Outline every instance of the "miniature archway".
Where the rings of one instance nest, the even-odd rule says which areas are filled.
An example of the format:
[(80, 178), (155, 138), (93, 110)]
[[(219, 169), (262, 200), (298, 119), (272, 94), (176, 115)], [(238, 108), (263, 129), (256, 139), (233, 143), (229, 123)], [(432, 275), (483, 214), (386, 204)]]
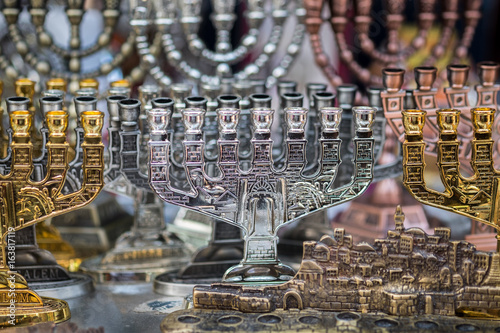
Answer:
[(295, 308), (301, 310), (303, 309), (303, 304), (301, 296), (295, 291), (289, 291), (287, 292), (286, 292), (283, 298), (283, 309), (286, 310)]

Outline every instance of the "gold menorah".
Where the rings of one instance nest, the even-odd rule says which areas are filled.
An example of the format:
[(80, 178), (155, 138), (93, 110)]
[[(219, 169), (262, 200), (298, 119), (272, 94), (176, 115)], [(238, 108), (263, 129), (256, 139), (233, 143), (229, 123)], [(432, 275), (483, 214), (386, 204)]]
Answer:
[[(84, 131), (84, 140), (82, 147), (84, 153), (82, 186), (79, 190), (68, 194), (61, 194), (68, 168), (68, 155), (69, 145), (66, 141), (66, 133), (68, 114), (64, 111), (51, 111), (46, 114), (46, 121), (49, 133), (46, 145), (48, 159), (45, 178), (40, 181), (31, 181), (31, 174), (33, 170), (33, 146), (30, 135), (33, 118), (32, 112), (26, 110), (10, 111), (10, 121), (12, 132), (12, 141), (10, 145), (10, 173), (0, 176), (0, 246), (2, 250), (0, 262), (0, 325), (24, 324), (47, 321), (59, 322), (69, 319), (70, 315), (67, 303), (63, 301), (46, 297), (41, 297), (28, 287), (26, 280), (18, 272), (9, 271), (15, 267), (12, 256), (7, 256), (7, 251), (13, 248), (11, 238), (14, 232), (46, 219), (77, 209), (91, 202), (98, 194), (103, 187), (103, 173), (104, 169), (103, 154), (104, 147), (101, 136), (104, 115), (98, 111), (87, 111), (82, 113), (81, 120)], [(26, 99), (22, 97), (13, 97), (12, 99)], [(10, 305), (15, 304), (13, 312)]]
[(459, 151), (460, 143), (457, 139), (457, 130), (460, 118), (460, 111), (455, 109), (441, 109), (436, 112), (439, 129), (439, 138), (437, 142), (438, 170), (445, 189), (441, 192), (428, 188), (425, 182), (424, 175), (425, 166), (424, 155), (426, 144), (423, 139), (423, 129), (425, 121), (426, 112), (421, 110), (409, 110), (403, 111), (403, 123), (405, 134), (405, 140), (403, 144), (403, 183), (408, 190), (419, 202), (463, 215), (497, 229), (497, 251), (500, 251), (500, 172), (494, 169), (493, 154), (492, 126), (494, 121), (495, 109), (486, 107), (471, 108), (471, 118), (473, 126), (474, 136), (471, 145), (472, 150), (471, 163), (473, 173), (472, 177), (463, 177), (460, 172)]

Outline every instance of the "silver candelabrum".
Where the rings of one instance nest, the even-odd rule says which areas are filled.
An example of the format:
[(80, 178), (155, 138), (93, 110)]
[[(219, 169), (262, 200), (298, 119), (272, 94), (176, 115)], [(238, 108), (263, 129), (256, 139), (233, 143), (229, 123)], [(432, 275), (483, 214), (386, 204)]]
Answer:
[[(131, 0), (132, 18), (131, 23), (136, 35), (136, 46), (141, 59), (141, 68), (146, 69), (162, 88), (169, 89), (172, 80), (162, 69), (158, 57), (158, 49), (162, 47), (167, 62), (186, 77), (202, 84), (220, 84), (223, 77), (233, 77), (238, 81), (261, 75), (267, 71), (265, 83), (267, 89), (276, 84), (287, 72), (300, 50), (305, 31), (304, 21), (305, 11), (300, 0), (286, 1), (270, 1), (271, 13), (267, 12), (267, 1), (252, 0), (246, 1), (247, 9), (245, 15), (249, 30), (241, 37), (238, 45), (234, 47), (231, 42), (231, 32), (237, 19), (235, 8), (238, 3), (234, 0), (211, 0), (213, 12), (210, 18), (216, 32), (215, 50), (210, 50), (199, 35), (200, 24), (204, 21), (201, 0), (182, 1), (168, 0)], [(279, 60), (277, 54), (283, 39), (285, 23), (294, 19), (293, 35), (285, 48), (284, 54)], [(256, 58), (243, 66), (243, 68), (233, 73), (234, 66), (243, 64), (250, 54)], [(271, 32), (262, 48), (258, 47), (259, 40), (266, 30)], [(153, 26), (156, 30), (156, 36), (151, 44), (148, 38), (148, 32)], [(185, 47), (180, 47), (176, 40), (180, 35), (186, 43)], [(175, 32), (178, 25), (181, 33)], [(271, 62), (278, 64), (270, 67)], [(271, 28), (266, 24), (271, 23)]]
[[(109, 50), (121, 15), (121, 0), (102, 0), (103, 9), (101, 10), (104, 26), (97, 39), (92, 45), (83, 46), (81, 33), (83, 16), (89, 12), (85, 7), (86, 2), (79, 0), (66, 2), (64, 13), (70, 25), (70, 36), (68, 45), (63, 45), (57, 36), (53, 36), (47, 26), (53, 23), (45, 20), (52, 12), (59, 13), (53, 6), (48, 6), (46, 1), (40, 1), (32, 0), (25, 2), (14, 0), (16, 1), (5, 1), (2, 11), (8, 26), (9, 36), (13, 43), (13, 48), (21, 57), (24, 61), (25, 65), (37, 72), (42, 79), (53, 77), (64, 78), (70, 82), (70, 90), (73, 94), (79, 87), (78, 81), (83, 78), (93, 78), (109, 74), (114, 69), (120, 67), (123, 63), (134, 51), (135, 34), (132, 30), (120, 47), (118, 52), (114, 54), (110, 61), (104, 63), (96, 62), (99, 66), (92, 66), (82, 71), (82, 62), (89, 57), (98, 55), (104, 50)], [(21, 14), (26, 7), (29, 15), (29, 22), (23, 19)], [(14, 68), (10, 65), (7, 72), (13, 72)]]
[[(353, 112), (355, 96), (357, 91), (357, 86), (344, 84), (337, 87), (337, 95), (326, 91), (327, 85), (318, 83), (309, 83), (306, 87), (309, 104), (307, 136), (308, 142), (307, 150), (309, 162), (306, 171), (315, 170), (318, 166), (318, 156), (322, 153), (316, 144), (321, 127), (321, 121), (318, 110), (325, 107), (333, 107), (337, 103), (343, 110), (341, 123), (339, 129), (339, 137), (342, 141), (340, 153), (342, 161), (337, 170), (334, 185), (340, 187), (350, 183), (354, 167), (353, 162), (355, 130), (355, 123), (353, 119)], [(323, 216), (313, 215), (299, 221), (298, 225), (284, 230), (280, 234), (279, 251), (284, 254), (288, 260), (299, 264), (302, 256), (302, 244), (304, 240), (318, 239), (325, 234), (332, 234), (333, 232), (325, 211)], [(373, 181), (377, 182), (384, 179), (398, 177), (401, 173), (401, 165), (402, 159), (401, 154), (396, 154), (395, 159), (379, 161), (385, 146), (385, 139), (386, 121), (381, 106), (380, 89), (370, 87), (367, 92), (370, 105), (375, 111), (375, 117), (372, 127), (374, 142), (374, 166)], [(286, 108), (299, 106), (303, 104), (304, 95), (294, 90), (296, 85), (287, 89), (282, 88), (280, 92), (281, 99), (280, 112), (284, 117)], [(282, 122), (282, 133), (286, 132), (286, 122)], [(281, 148), (280, 158), (286, 155), (286, 150)]]
[[(270, 106), (271, 97), (262, 93), (265, 89), (265, 80), (252, 80), (236, 81), (232, 80), (224, 80), (223, 86), (206, 84), (201, 86), (201, 96), (192, 96), (186, 97), (188, 92), (186, 85), (182, 84), (173, 85), (171, 90), (173, 99), (166, 98), (153, 100), (153, 107), (173, 109), (172, 120), (172, 125), (169, 131), (171, 141), (175, 143), (176, 152), (171, 172), (177, 183), (181, 186), (188, 183), (187, 176), (182, 165), (182, 142), (185, 136), (185, 129), (182, 123), (182, 110), (186, 108), (199, 108), (206, 109), (205, 120), (203, 128), (206, 145), (205, 157), (207, 161), (206, 173), (211, 176), (217, 176), (217, 141), (218, 135), (217, 108), (233, 108), (241, 110), (241, 120), (238, 126), (244, 131), (250, 124), (250, 106), (264, 99)], [(212, 233), (208, 245), (199, 248), (193, 255), (190, 263), (177, 272), (167, 273), (157, 276), (154, 282), (154, 290), (158, 293), (170, 295), (184, 295), (189, 294), (195, 284), (205, 284), (220, 281), (227, 269), (238, 264), (243, 257), (244, 245), (241, 235), (241, 229), (235, 226), (214, 218), (208, 218), (212, 225)], [(250, 137), (243, 135), (239, 137), (242, 143), (240, 153), (240, 163), (247, 165), (250, 161)], [(206, 216), (181, 208), (176, 220), (184, 221), (188, 218), (195, 221), (207, 220)]]
[[(244, 231), (244, 257), (240, 264), (229, 269), (223, 277), (224, 281), (257, 283), (283, 281), (293, 277), (294, 270), (278, 261), (276, 231), (286, 223), (311, 213), (355, 198), (365, 190), (373, 178), (374, 144), (372, 133), (375, 109), (367, 107), (354, 108), (355, 131), (354, 146), (353, 176), (349, 185), (334, 187), (336, 173), (341, 162), (339, 130), (342, 110), (333, 106), (319, 109), (321, 124), (317, 141), (320, 151), (317, 168), (306, 175), (307, 163), (306, 152), (307, 140), (305, 134), (307, 108), (293, 107), (285, 109), (286, 123), (286, 152), (282, 160), (273, 161), (273, 143), (271, 131), (274, 110), (259, 103), (260, 99), (271, 99), (266, 95), (258, 94), (250, 96), (253, 106), (249, 111), (251, 126), (244, 128), (238, 128), (241, 109), (233, 107), (223, 107), (216, 110), (219, 134), (216, 143), (216, 159), (207, 159), (207, 142), (204, 124), (207, 114), (204, 108), (186, 108), (181, 111), (182, 119), (174, 119), (172, 106), (149, 110), (148, 116), (151, 129), (149, 145), (149, 182), (156, 194), (164, 201), (191, 209), (239, 227)], [(242, 163), (240, 138), (250, 134), (248, 163)], [(184, 128), (182, 144), (173, 140), (172, 130), (182, 120)], [(187, 181), (179, 182), (175, 176), (180, 172)], [(208, 175), (209, 166), (215, 167), (215, 176)]]
[(135, 199), (135, 212), (134, 221), (131, 230), (121, 235), (116, 242), (115, 247), (102, 256), (82, 262), (81, 270), (92, 275), (98, 282), (119, 281), (151, 281), (156, 275), (169, 271), (178, 269), (188, 261), (191, 253), (188, 247), (174, 235), (167, 232), (164, 216), (164, 205), (152, 192), (148, 182), (147, 168), (141, 166), (147, 166), (147, 155), (139, 153), (145, 149), (148, 136), (148, 127), (145, 121), (145, 111), (152, 106), (152, 101), (159, 96), (159, 88), (155, 86), (140, 86), (139, 91), (140, 100), (129, 98), (130, 89), (122, 87), (111, 88), (108, 93), (107, 101), (109, 116), (109, 130), (108, 162), (104, 176), (107, 190), (119, 194), (130, 196)]

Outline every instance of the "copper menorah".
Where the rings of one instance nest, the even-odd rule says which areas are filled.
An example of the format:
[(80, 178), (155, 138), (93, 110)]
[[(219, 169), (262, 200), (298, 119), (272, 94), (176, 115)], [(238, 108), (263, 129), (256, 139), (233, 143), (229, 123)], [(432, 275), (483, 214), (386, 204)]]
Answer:
[[(473, 130), (474, 126), (470, 110), (472, 106), (469, 100), (470, 89), (467, 85), (469, 66), (465, 65), (448, 65), (447, 74), (450, 86), (444, 89), (449, 108), (460, 110), (460, 122), (457, 129), (457, 138), (459, 142), (459, 158), (462, 163), (461, 167), (472, 173), (472, 167), (466, 161), (470, 160), (472, 153), (472, 143), (475, 139)], [(439, 107), (436, 97), (438, 90), (433, 85), (437, 75), (437, 69), (433, 67), (418, 67), (414, 69), (417, 88), (409, 93), (417, 109), (426, 110), (426, 124), (424, 130), (424, 136), (426, 143), (426, 154), (430, 154), (435, 156), (439, 153), (437, 144), (440, 131), (437, 114)], [(404, 133), (403, 118), (401, 112), (405, 107), (406, 91), (401, 89), (404, 82), (404, 69), (384, 69), (383, 74), (385, 90), (381, 94), (383, 102), (384, 112), (390, 126), (399, 137), (400, 142), (404, 140)], [(500, 85), (496, 84), (498, 64), (491, 62), (478, 63), (478, 71), (480, 82), (475, 88), (477, 95), (476, 107), (490, 107), (497, 108), (497, 94), (500, 89)], [(500, 153), (500, 147), (497, 143), (493, 148), (493, 161), (497, 160)], [(498, 118), (493, 126), (493, 138), (498, 137)]]
[[(403, 0), (384, 0), (385, 17), (384, 26), (387, 31), (387, 43), (384, 49), (377, 48), (369, 36), (370, 24), (374, 21), (372, 17), (372, 0), (335, 1), (313, 0), (305, 0), (304, 4), (307, 12), (305, 21), (315, 56), (316, 64), (322, 69), (332, 86), (337, 86), (342, 83), (342, 79), (324, 51), (319, 31), (323, 21), (322, 15), (323, 7), (328, 4), (330, 12), (329, 22), (334, 32), (340, 59), (363, 84), (380, 86), (382, 82), (380, 75), (373, 74), (359, 62), (355, 59), (355, 51), (368, 55), (371, 60), (386, 66), (396, 63), (404, 63), (416, 51), (427, 45), (429, 32), (436, 18), (435, 9), (437, 0), (424, 0), (416, 1), (418, 31), (409, 45), (402, 47), (399, 35), (399, 30), (405, 19), (404, 12), (407, 2)], [(463, 15), (465, 19), (465, 30), (456, 45), (452, 46), (454, 28), (460, 17), (459, 0), (444, 1), (441, 14), (443, 23), (439, 41), (433, 47), (431, 53), (423, 62), (423, 66), (432, 66), (445, 55), (447, 49), (454, 47), (453, 62), (460, 61), (466, 57), (481, 15), (481, 0), (466, 1)], [(346, 37), (347, 26), (351, 20), (354, 24), (354, 30), (360, 45), (351, 45)], [(350, 20), (349, 9), (352, 2), (354, 9), (354, 17)]]

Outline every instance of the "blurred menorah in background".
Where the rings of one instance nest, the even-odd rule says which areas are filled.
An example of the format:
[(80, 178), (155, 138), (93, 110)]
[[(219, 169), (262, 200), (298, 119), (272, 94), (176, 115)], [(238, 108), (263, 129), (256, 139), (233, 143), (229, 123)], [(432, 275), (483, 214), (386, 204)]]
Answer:
[[(438, 90), (433, 87), (437, 74), (437, 69), (433, 67), (418, 67), (414, 69), (417, 89), (406, 92), (402, 88), (404, 81), (404, 69), (384, 69), (383, 73), (385, 90), (382, 94), (385, 114), (389, 124), (393, 130), (399, 137), (400, 141), (404, 141), (404, 130), (401, 112), (404, 108), (404, 102), (407, 94), (417, 108), (427, 112), (424, 136), (426, 143), (426, 154), (437, 156), (439, 149), (437, 144), (440, 131), (437, 112), (439, 108), (437, 98)], [(449, 108), (460, 110), (460, 122), (457, 129), (457, 140), (459, 140), (459, 158), (462, 162), (461, 167), (469, 172), (473, 172), (472, 167), (468, 162), (472, 155), (472, 149), (474, 138), (474, 124), (469, 110), (472, 106), (469, 101), (470, 89), (467, 85), (469, 66), (465, 65), (448, 65), (446, 70), (449, 83), (449, 87), (443, 89)], [(491, 62), (483, 62), (478, 64), (479, 84), (474, 87), (477, 93), (475, 107), (488, 107), (497, 108), (497, 95), (500, 90), (500, 85), (496, 84), (499, 64)], [(500, 156), (500, 144), (493, 145), (493, 161), (497, 160)], [(498, 118), (493, 127), (493, 138), (498, 137), (499, 129)]]
[[(152, 192), (148, 182), (147, 173), (147, 154), (141, 152), (146, 144), (149, 133), (145, 118), (145, 112), (153, 106), (156, 102), (161, 103), (161, 98), (158, 98), (160, 90), (158, 86), (139, 86), (139, 99), (129, 99), (130, 88), (125, 86), (125, 82), (113, 84), (123, 87), (111, 87), (107, 99), (108, 111), (110, 115), (109, 129), (108, 163), (104, 177), (106, 181), (106, 189), (112, 192), (129, 196), (135, 199), (135, 208), (134, 221), (130, 231), (124, 233), (117, 240), (114, 248), (103, 255), (86, 261), (80, 266), (83, 271), (92, 275), (100, 282), (117, 281), (148, 281), (158, 274), (178, 269), (188, 261), (190, 252), (185, 244), (173, 235), (167, 232), (163, 210), (165, 205)], [(187, 86), (188, 92), (192, 88)]]
[[(30, 1), (25, 3), (17, 1), (4, 1), (2, 12), (7, 23), (10, 38), (13, 45), (9, 47), (4, 47), (5, 52), (18, 53), (23, 60), (25, 68), (19, 68), (18, 71), (25, 72), (32, 68), (39, 76), (39, 80), (42, 81), (52, 77), (62, 78), (70, 82), (69, 91), (73, 94), (79, 87), (79, 81), (83, 78), (94, 78), (109, 74), (114, 68), (119, 68), (132, 53), (134, 48), (135, 34), (131, 31), (115, 55), (107, 62), (98, 61), (96, 66), (87, 60), (107, 53), (102, 50), (113, 52), (111, 45), (121, 13), (121, 1), (107, 0), (103, 1), (102, 15), (103, 19), (103, 29), (94, 41), (86, 40), (82, 42), (81, 30), (84, 16), (90, 12), (98, 13), (97, 8), (84, 8), (88, 2), (80, 0), (66, 2), (64, 10), (65, 17), (69, 22), (70, 35), (68, 45), (63, 44), (59, 35), (53, 36), (52, 32), (56, 30), (47, 27), (53, 22), (46, 23), (46, 18), (50, 16), (54, 19), (60, 13), (57, 9), (57, 5), (48, 6), (47, 1)], [(29, 20), (23, 20), (21, 14), (25, 9), (29, 16)], [(83, 62), (87, 63), (85, 70), (81, 67)], [(61, 30), (61, 24), (56, 28)], [(53, 10), (55, 16), (51, 16)]]
[[(198, 0), (176, 2), (172, 0), (143, 1), (131, 0), (132, 16), (131, 24), (136, 34), (136, 46), (141, 59), (140, 70), (148, 72), (162, 88), (169, 89), (172, 80), (162, 68), (158, 49), (162, 47), (166, 61), (187, 78), (201, 84), (220, 84), (222, 78), (233, 78), (236, 82), (256, 76), (267, 77), (265, 81), (266, 88), (272, 87), (278, 80), (286, 75), (300, 49), (305, 31), (303, 20), (305, 12), (301, 1), (271, 1), (271, 12), (267, 13), (266, 2), (251, 0), (246, 3), (247, 9), (244, 16), (248, 25), (248, 32), (242, 35), (238, 44), (233, 48), (230, 37), (234, 28), (240, 29), (244, 18), (238, 18), (234, 8), (240, 5), (235, 0), (219, 0), (211, 1), (213, 12), (210, 18), (215, 30), (215, 47), (212, 51), (199, 36), (200, 26), (205, 23), (202, 13), (202, 1)], [(294, 26), (291, 38), (285, 32), (285, 24), (293, 20)], [(153, 27), (157, 31), (153, 42), (149, 43), (148, 32)], [(184, 47), (177, 45), (176, 39), (180, 34), (186, 42)], [(280, 55), (279, 49), (286, 39), (285, 55)], [(259, 40), (264, 35), (267, 39), (263, 47), (259, 46)], [(234, 73), (233, 69), (237, 66), (242, 67)], [(182, 33), (176, 32), (178, 25)], [(253, 58), (248, 62), (250, 54)], [(271, 31), (268, 36), (266, 31)]]
[[(77, 191), (66, 194), (62, 193), (67, 174), (69, 145), (66, 141), (67, 113), (61, 110), (48, 111), (45, 115), (46, 132), (42, 132), (46, 140), (43, 141), (42, 154), (46, 154), (46, 163), (40, 167), (33, 157), (35, 153), (32, 141), (33, 114), (28, 110), (23, 110), (28, 104), (28, 99), (24, 97), (11, 97), (7, 103), (11, 126), (8, 132), (10, 145), (7, 156), (2, 159), (2, 165), (9, 165), (0, 177), (0, 221), (2, 257), (0, 272), (2, 276), (2, 318), (8, 318), (10, 299), (14, 298), (16, 302), (16, 323), (23, 324), (45, 321), (62, 321), (70, 317), (68, 305), (63, 301), (39, 296), (29, 288), (25, 278), (14, 270), (17, 264), (8, 261), (7, 250), (11, 253), (14, 248), (12, 240), (15, 231), (21, 230), (43, 220), (83, 207), (96, 198), (103, 186), (103, 146), (101, 139), (103, 113), (94, 110), (82, 112), (81, 119), (84, 140), (81, 144), (84, 155), (82, 167), (83, 179), (81, 186)], [(9, 293), (11, 287), (15, 288), (15, 293)], [(36, 174), (41, 170), (43, 177)]]
[[(242, 228), (245, 233), (244, 257), (240, 264), (229, 269), (224, 276), (223, 281), (262, 283), (288, 280), (293, 277), (295, 271), (280, 262), (277, 256), (277, 230), (284, 224), (318, 210), (329, 207), (355, 198), (367, 188), (373, 176), (373, 148), (372, 125), (375, 111), (368, 107), (353, 108), (357, 136), (354, 140), (354, 168), (351, 183), (335, 188), (334, 181), (340, 161), (340, 149), (339, 128), (342, 109), (333, 107), (320, 108), (321, 127), (318, 133), (318, 167), (305, 173), (307, 165), (305, 128), (308, 108), (292, 107), (285, 110), (287, 127), (284, 151), (282, 159), (273, 160), (273, 142), (270, 129), (272, 124), (274, 110), (269, 107), (263, 107), (254, 101), (262, 98), (268, 103), (269, 95), (252, 95), (254, 104), (250, 112), (252, 126), (243, 129), (238, 127), (240, 109), (233, 107), (216, 109), (219, 132), (216, 149), (216, 160), (207, 162), (204, 125), (205, 110), (201, 108), (187, 108), (181, 111), (185, 129), (181, 148), (178, 142), (172, 141), (170, 126), (174, 121), (171, 107), (150, 110), (148, 114), (151, 129), (149, 145), (150, 153), (149, 181), (152, 188), (164, 201), (189, 208)], [(240, 163), (240, 141), (238, 137), (243, 134), (251, 134), (249, 163)], [(181, 171), (187, 181), (179, 182), (173, 176)], [(177, 165), (180, 155), (182, 163)], [(211, 163), (213, 170), (208, 169)]]
[[(429, 42), (429, 33), (436, 19), (436, 0), (423, 0), (415, 1), (418, 30), (412, 41), (406, 46), (400, 38), (400, 29), (405, 19), (404, 14), (407, 1), (403, 0), (388, 0), (384, 1), (385, 20), (382, 24), (387, 33), (387, 39), (386, 44), (378, 48), (370, 37), (370, 26), (373, 22), (372, 0), (337, 1), (311, 0), (304, 1), (307, 12), (305, 21), (310, 38), (317, 65), (322, 68), (330, 83), (334, 86), (340, 85), (342, 81), (335, 66), (329, 60), (323, 49), (320, 33), (320, 28), (324, 21), (322, 15), (324, 4), (328, 2), (330, 13), (329, 21), (335, 34), (335, 38), (339, 51), (340, 60), (346, 65), (352, 74), (363, 84), (381, 86), (382, 78), (378, 75), (374, 74), (358, 60), (356, 52), (366, 55), (371, 61), (384, 66), (395, 64), (404, 67), (408, 60), (416, 51), (424, 48)], [(465, 26), (461, 38), (454, 38), (455, 27), (459, 21), (461, 14), (458, 0), (442, 1), (441, 13), (442, 24), (440, 37), (423, 63), (424, 66), (432, 66), (446, 55), (447, 49), (454, 48), (452, 62), (458, 62), (466, 57), (481, 15), (480, 9), (482, 1), (478, 0), (466, 1), (462, 13)], [(351, 20), (354, 24), (354, 33), (359, 43), (354, 44), (350, 42), (346, 36), (346, 31)], [(354, 9), (354, 16), (350, 17), (350, 6), (352, 2)]]
[[(471, 142), (471, 157), (470, 162), (473, 173), (471, 177), (464, 177), (460, 171), (461, 164), (460, 145), (458, 130), (462, 111), (457, 109), (441, 109), (436, 111), (437, 123), (439, 127), (439, 139), (436, 144), (439, 174), (445, 190), (440, 192), (427, 187), (424, 179), (425, 165), (425, 153), (424, 128), (426, 117), (426, 110), (409, 110), (403, 111), (403, 123), (405, 134), (405, 140), (403, 144), (404, 159), (403, 164), (404, 169), (403, 178), (404, 185), (417, 200), (425, 204), (460, 214), (492, 227), (500, 234), (499, 202), (500, 204), (500, 172), (495, 169), (493, 161), (493, 152), (492, 127), (494, 122), (495, 108), (479, 107), (470, 109), (470, 117), (473, 127), (473, 138)], [(500, 251), (500, 237), (497, 233), (497, 251)]]

